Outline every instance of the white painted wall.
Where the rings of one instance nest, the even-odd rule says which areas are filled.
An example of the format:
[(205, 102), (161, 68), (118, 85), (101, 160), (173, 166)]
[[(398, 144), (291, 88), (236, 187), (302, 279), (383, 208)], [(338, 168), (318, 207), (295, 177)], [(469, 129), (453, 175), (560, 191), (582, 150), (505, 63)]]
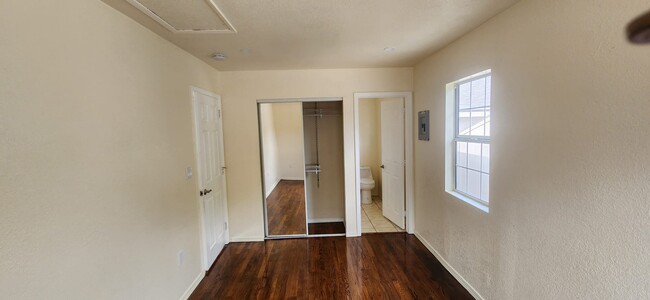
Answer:
[[(416, 141), (416, 232), (428, 243), (486, 299), (647, 299), (650, 294), (650, 217), (650, 157), (648, 136), (650, 108), (650, 48), (629, 45), (625, 39), (624, 28), (627, 22), (649, 8), (646, 0), (614, 1), (523, 0), (418, 65), (415, 70), (415, 111), (431, 110), (431, 142)], [(485, 213), (445, 193), (445, 140), (445, 84), (488, 68), (492, 69), (493, 94), (492, 98), (491, 195), (490, 213)]]
[(280, 180), (304, 180), (304, 152), (302, 122), (302, 103), (262, 103), (259, 105), (261, 137), (263, 151), (265, 194), (267, 198)]
[(278, 151), (278, 173), (281, 179), (290, 180), (304, 180), (305, 175), (304, 170), (304, 153), (303, 130), (302, 126), (303, 122), (302, 103), (297, 102), (295, 103), (277, 103), (271, 104), (273, 107), (275, 134), (277, 139)]
[(264, 183), (265, 196), (268, 197), (281, 178), (278, 164), (279, 158), (274, 115), (272, 104), (259, 104), (259, 118), (261, 134), (261, 139), (263, 151)]
[[(253, 71), (221, 72), (220, 89), (224, 111), (228, 112), (224, 117), (226, 155), (229, 166), (228, 173), (229, 212), (231, 240), (262, 240), (264, 235), (262, 195), (260, 179), (259, 147), (256, 103), (257, 99), (314, 97), (343, 97), (344, 142), (346, 149), (344, 153), (345, 171), (345, 178), (355, 178), (354, 156), (353, 93), (361, 91), (412, 91), (413, 73), (412, 68), (394, 68), (392, 69), (349, 69), (315, 70)], [(350, 180), (346, 185), (345, 194), (347, 198), (354, 199), (355, 190), (354, 181)], [(356, 207), (345, 207), (346, 219), (356, 219)], [(348, 231), (348, 234), (355, 235), (360, 233)]]
[(369, 166), (372, 171), (373, 178), (375, 182), (375, 187), (372, 191), (372, 195), (381, 196), (381, 118), (380, 103), (381, 99), (369, 98), (371, 99), (361, 99), (359, 102), (359, 145), (361, 166)]
[[(7, 299), (178, 299), (201, 273), (198, 187), (195, 179), (185, 180), (185, 167), (195, 166), (193, 150), (190, 85), (217, 92), (218, 72), (99, 1), (73, 0), (47, 1), (3, 0), (0, 6), (0, 253), (0, 297)], [(177, 266), (177, 254), (181, 250), (185, 252), (184, 266)]]

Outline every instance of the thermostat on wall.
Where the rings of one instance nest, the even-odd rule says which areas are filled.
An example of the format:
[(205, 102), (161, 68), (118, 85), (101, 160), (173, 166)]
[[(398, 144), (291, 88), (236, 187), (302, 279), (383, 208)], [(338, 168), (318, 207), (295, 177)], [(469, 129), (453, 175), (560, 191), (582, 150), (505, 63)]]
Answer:
[(422, 111), (418, 112), (418, 133), (419, 140), (425, 141), (429, 141), (429, 112), (427, 109), (426, 111)]

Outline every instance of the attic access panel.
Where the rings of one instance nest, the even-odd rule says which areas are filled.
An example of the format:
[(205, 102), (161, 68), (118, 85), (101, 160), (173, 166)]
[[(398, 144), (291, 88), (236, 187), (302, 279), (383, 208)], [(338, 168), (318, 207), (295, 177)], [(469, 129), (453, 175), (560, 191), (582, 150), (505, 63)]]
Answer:
[(237, 33), (232, 25), (212, 0), (176, 0), (172, 1), (166, 0), (126, 0), (131, 4), (172, 32), (177, 33)]

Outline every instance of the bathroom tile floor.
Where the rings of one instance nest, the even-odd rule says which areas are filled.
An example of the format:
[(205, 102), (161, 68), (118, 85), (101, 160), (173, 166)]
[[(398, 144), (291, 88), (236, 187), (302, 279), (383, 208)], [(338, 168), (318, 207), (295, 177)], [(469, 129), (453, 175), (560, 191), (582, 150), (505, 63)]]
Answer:
[(382, 211), (382, 200), (378, 197), (373, 197), (373, 202), (370, 204), (362, 204), (362, 233), (389, 232), (403, 232), (405, 231), (394, 224), (383, 216)]

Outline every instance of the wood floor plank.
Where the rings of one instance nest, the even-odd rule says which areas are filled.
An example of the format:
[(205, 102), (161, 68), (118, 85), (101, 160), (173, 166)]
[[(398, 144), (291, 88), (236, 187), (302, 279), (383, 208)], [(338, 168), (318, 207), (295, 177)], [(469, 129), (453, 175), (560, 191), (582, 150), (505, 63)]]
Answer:
[(405, 233), (387, 233), (385, 234), (370, 234), (355, 238), (336, 237), (328, 238), (273, 240), (256, 243), (232, 243), (226, 246), (213, 268), (195, 290), (190, 299), (473, 299), (471, 295), (453, 278), (418, 239)]
[(328, 222), (326, 223), (309, 223), (308, 226), (309, 232), (308, 230), (309, 235), (328, 234), (345, 234), (345, 226), (343, 222)]
[(268, 227), (269, 235), (284, 235), (307, 234), (306, 221), (305, 202), (304, 181), (300, 180), (281, 180), (267, 198), (267, 207)]

